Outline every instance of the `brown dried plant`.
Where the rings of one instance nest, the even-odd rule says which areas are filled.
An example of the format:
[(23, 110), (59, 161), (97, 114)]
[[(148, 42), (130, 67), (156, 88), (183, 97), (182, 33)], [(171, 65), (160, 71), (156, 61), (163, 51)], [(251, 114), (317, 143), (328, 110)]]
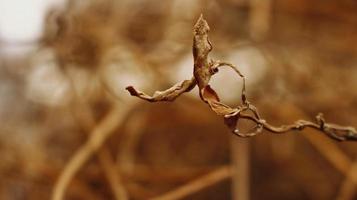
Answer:
[[(210, 59), (208, 55), (212, 50), (212, 45), (208, 37), (208, 33), (210, 30), (208, 24), (201, 14), (193, 29), (193, 54), (194, 62), (193, 77), (189, 80), (185, 80), (164, 91), (156, 91), (152, 97), (143, 92), (136, 90), (133, 86), (129, 86), (126, 88), (132, 96), (135, 96), (150, 102), (167, 101), (173, 101), (182, 94), (191, 91), (197, 84), (199, 88), (199, 93), (201, 100), (208, 104), (211, 109), (218, 115), (224, 117), (225, 123), (234, 134), (241, 137), (251, 137), (261, 133), (263, 129), (264, 129), (272, 133), (279, 134), (295, 130), (302, 130), (307, 127), (318, 130), (329, 137), (338, 141), (343, 141), (350, 140), (357, 141), (357, 132), (354, 127), (342, 126), (330, 123), (326, 123), (321, 112), (316, 117), (316, 122), (314, 122), (303, 120), (299, 120), (289, 125), (275, 126), (268, 123), (260, 116), (256, 107), (249, 102), (246, 97), (245, 80), (245, 76), (233, 64)], [(216, 92), (210, 87), (209, 82), (212, 76), (218, 73), (218, 69), (223, 66), (227, 66), (234, 70), (243, 80), (243, 83), (241, 97), (242, 102), (236, 109), (222, 103)], [(253, 122), (255, 126), (250, 130), (244, 133), (239, 131), (237, 126), (240, 119), (245, 119)]]

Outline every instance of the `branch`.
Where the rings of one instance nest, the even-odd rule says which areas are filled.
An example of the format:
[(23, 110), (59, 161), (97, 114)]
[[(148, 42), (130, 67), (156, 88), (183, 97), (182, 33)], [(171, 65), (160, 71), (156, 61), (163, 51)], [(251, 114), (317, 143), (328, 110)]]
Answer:
[(117, 127), (119, 127), (123, 121), (126, 115), (125, 114), (131, 110), (132, 106), (133, 105), (121, 106), (116, 105), (99, 124), (94, 128), (85, 144), (82, 145), (76, 152), (65, 167), (57, 181), (55, 185), (54, 190), (52, 194), (52, 200), (62, 200), (66, 189), (76, 172), (82, 167), (85, 162), (89, 160), (92, 155), (102, 146), (105, 141)]
[[(357, 141), (357, 132), (355, 128), (347, 126), (346, 127), (330, 123), (326, 123), (321, 113), (316, 116), (317, 123), (312, 122), (304, 120), (299, 120), (289, 125), (274, 126), (268, 123), (263, 119), (259, 119), (253, 116), (244, 114), (239, 114), (238, 118), (248, 119), (256, 123), (260, 127), (272, 133), (276, 134), (280, 134), (295, 130), (302, 130), (306, 128), (311, 128), (319, 131), (331, 138), (340, 141), (344, 141), (348, 140)], [(260, 132), (255, 132), (255, 134), (240, 134), (237, 128), (234, 133), (242, 137), (250, 137), (255, 135)]]
[[(97, 154), (98, 160), (101, 166), (111, 188), (114, 196), (116, 200), (123, 200), (128, 199), (127, 193), (122, 183), (119, 173), (117, 173), (115, 163), (113, 160), (107, 147), (105, 146), (98, 149)], [(77, 120), (78, 124), (86, 133), (90, 134), (97, 124), (96, 123), (92, 112), (90, 109), (90, 107), (75, 90), (74, 80), (70, 78), (71, 87), (74, 98), (73, 97), (72, 107), (70, 110), (74, 118)], [(84, 165), (85, 161), (80, 162), (73, 162), (75, 161), (68, 162), (58, 180), (58, 184), (56, 186), (64, 185), (61, 190), (54, 189), (56, 198), (61, 198), (64, 196), (66, 187), (79, 169)], [(81, 149), (76, 153), (74, 155), (72, 159), (81, 159), (78, 155), (82, 150)], [(68, 77), (70, 76), (64, 71)], [(87, 157), (91, 156), (87, 153)], [(74, 168), (73, 165), (78, 165)], [(104, 88), (105, 86), (103, 82)]]
[[(245, 76), (240, 72), (236, 66), (227, 62), (215, 61), (209, 59), (209, 54), (213, 48), (209, 40), (208, 35), (210, 28), (206, 20), (204, 20), (202, 14), (193, 28), (193, 46), (194, 68), (193, 73), (194, 77), (188, 81), (187, 80), (177, 84), (165, 91), (158, 91), (151, 97), (142, 92), (138, 91), (131, 86), (126, 88), (132, 96), (136, 96), (140, 98), (151, 102), (166, 101), (173, 101), (181, 94), (189, 91), (197, 84), (199, 88), (199, 94), (202, 101), (209, 105), (210, 109), (220, 116), (223, 116), (225, 123), (234, 134), (241, 137), (251, 137), (261, 133), (263, 129), (276, 134), (280, 134), (295, 130), (302, 130), (307, 127), (318, 130), (334, 140), (341, 141), (351, 140), (352, 141), (357, 141), (357, 132), (354, 127), (342, 126), (330, 123), (326, 123), (321, 113), (316, 116), (316, 122), (312, 122), (304, 120), (299, 120), (292, 124), (279, 126), (273, 126), (260, 117), (259, 113), (255, 106), (250, 103), (246, 97), (245, 80)], [(236, 72), (243, 80), (243, 84), (241, 94), (241, 105), (236, 108), (233, 108), (221, 102), (219, 97), (215, 91), (209, 84), (211, 77), (217, 73), (219, 68), (223, 66), (228, 66)], [(237, 127), (239, 119), (246, 119), (256, 123), (253, 129), (246, 133), (241, 133)]]
[(181, 199), (197, 192), (200, 190), (210, 186), (226, 179), (232, 176), (233, 172), (230, 166), (223, 166), (213, 171), (184, 185), (175, 189), (175, 190), (169, 192), (157, 197), (150, 199), (153, 200), (172, 200)]

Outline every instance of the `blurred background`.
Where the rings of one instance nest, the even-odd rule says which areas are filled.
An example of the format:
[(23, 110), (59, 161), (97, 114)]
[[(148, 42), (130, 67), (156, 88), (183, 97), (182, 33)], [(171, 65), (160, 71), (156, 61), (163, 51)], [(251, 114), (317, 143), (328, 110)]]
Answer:
[[(211, 27), (210, 38), (214, 48), (210, 57), (236, 64), (247, 78), (248, 100), (258, 107), (264, 119), (276, 125), (291, 123), (298, 119), (313, 120), (317, 112), (323, 112), (327, 121), (345, 125), (357, 126), (357, 0), (174, 0), (170, 1), (148, 0), (91, 0), (85, 1), (63, 0), (0, 0), (0, 199), (18, 200), (61, 199), (71, 200), (128, 199), (232, 199), (236, 200), (261, 199), (342, 199), (357, 199), (357, 146), (352, 142), (338, 143), (311, 129), (277, 136), (265, 132), (253, 138), (246, 139), (233, 136), (224, 125), (222, 120), (199, 99), (197, 89), (182, 96), (172, 103), (149, 103), (130, 96), (124, 87), (131, 85), (150, 94), (156, 90), (166, 89), (177, 82), (191, 78), (193, 69), (192, 48), (192, 27), (202, 12)], [(212, 79), (212, 84), (225, 103), (234, 106), (240, 103), (241, 80), (224, 69)]]

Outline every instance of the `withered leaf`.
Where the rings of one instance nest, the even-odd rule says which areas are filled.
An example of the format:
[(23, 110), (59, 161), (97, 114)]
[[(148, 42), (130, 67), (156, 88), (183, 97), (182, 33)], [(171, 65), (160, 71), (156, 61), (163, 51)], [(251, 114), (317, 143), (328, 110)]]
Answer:
[[(260, 133), (264, 129), (272, 133), (284, 133), (293, 130), (301, 130), (307, 127), (309, 127), (320, 131), (329, 137), (338, 141), (351, 140), (357, 141), (357, 130), (353, 127), (345, 127), (333, 124), (325, 123), (322, 114), (317, 115), (317, 123), (303, 120), (299, 120), (290, 125), (275, 126), (271, 125), (261, 118), (257, 110), (254, 105), (247, 101), (245, 89), (245, 77), (233, 64), (225, 62), (211, 60), (208, 55), (212, 50), (212, 45), (209, 39), (208, 34), (210, 28), (207, 22), (201, 14), (193, 28), (193, 51), (194, 65), (193, 76), (190, 80), (186, 80), (176, 84), (167, 90), (161, 91), (156, 91), (152, 97), (140, 91), (136, 90), (133, 86), (129, 86), (126, 88), (132, 96), (136, 96), (142, 99), (150, 102), (167, 101), (172, 101), (182, 94), (190, 91), (198, 84), (200, 99), (204, 102), (218, 115), (224, 117), (225, 123), (232, 132), (238, 136), (243, 137), (250, 137)], [(234, 70), (243, 80), (243, 84), (241, 96), (241, 105), (236, 108), (233, 108), (221, 102), (219, 97), (215, 91), (209, 84), (211, 78), (214, 74), (218, 73), (218, 69), (223, 66), (227, 66)], [(252, 130), (246, 133), (241, 133), (237, 127), (239, 119), (248, 119), (256, 124)]]

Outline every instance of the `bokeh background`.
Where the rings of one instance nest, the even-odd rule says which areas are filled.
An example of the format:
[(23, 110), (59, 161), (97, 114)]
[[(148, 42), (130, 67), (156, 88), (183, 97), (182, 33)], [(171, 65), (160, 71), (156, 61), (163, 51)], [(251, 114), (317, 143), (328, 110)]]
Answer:
[[(357, 0), (184, 0), (90, 0), (86, 1), (64, 0), (40, 1), (0, 0), (0, 199), (13, 200), (66, 199), (70, 200), (129, 199), (231, 199), (238, 200), (283, 199), (302, 200), (357, 199), (357, 145), (352, 142), (338, 143), (311, 129), (280, 135), (273, 135), (266, 132), (253, 138), (246, 139), (233, 136), (224, 125), (222, 119), (214, 114), (198, 97), (197, 89), (182, 96), (172, 103), (148, 103), (130, 96), (124, 87), (131, 85), (150, 94), (192, 76), (192, 26), (202, 12), (211, 27), (210, 37), (213, 47), (212, 58), (235, 63), (247, 78), (248, 98), (269, 122), (277, 125), (289, 123), (299, 119), (313, 120), (317, 112), (323, 112), (327, 121), (345, 125), (357, 126)], [(229, 71), (223, 70), (211, 82), (225, 103), (239, 106), (241, 81)]]

